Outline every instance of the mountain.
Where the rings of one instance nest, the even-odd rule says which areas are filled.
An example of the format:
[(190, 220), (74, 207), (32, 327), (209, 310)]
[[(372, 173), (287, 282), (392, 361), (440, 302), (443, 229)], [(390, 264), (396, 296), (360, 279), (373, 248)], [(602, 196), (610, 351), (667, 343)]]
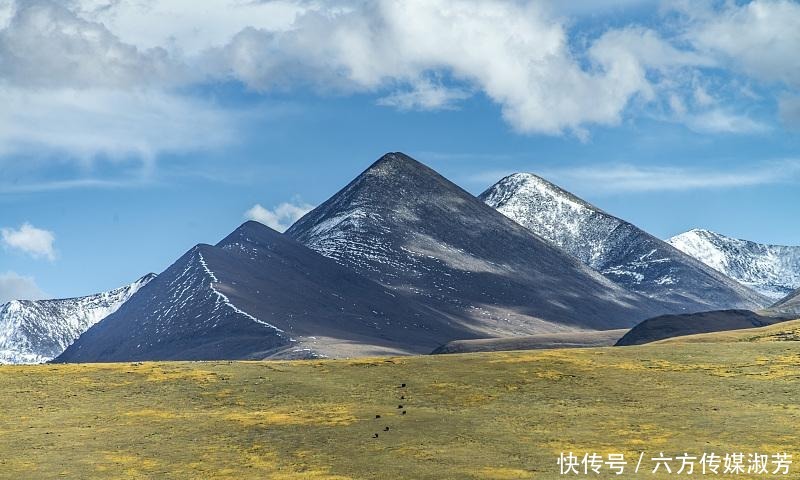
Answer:
[(342, 267), (284, 235), (256, 222), (246, 222), (215, 246), (200, 244), (191, 249), (114, 313), (87, 331), (55, 361), (60, 362), (89, 362), (155, 360), (184, 360), (340, 357), (387, 354), (427, 353), (448, 339), (475, 337), (441, 314)]
[(760, 327), (797, 319), (800, 315), (800, 288), (790, 295), (768, 308), (754, 312), (746, 310), (728, 310), (710, 311), (679, 315), (665, 315), (643, 321), (630, 330), (617, 342), (617, 346), (643, 344), (674, 337), (716, 332), (745, 329)]
[(724, 331), (744, 329), (767, 326), (786, 320), (785, 318), (768, 315), (764, 312), (757, 313), (746, 310), (722, 310), (676, 315), (666, 315), (653, 318), (640, 323), (628, 332), (617, 342), (616, 346), (640, 345), (674, 337)]
[(725, 309), (757, 309), (771, 303), (768, 299), (642, 230), (632, 224), (611, 215), (536, 175), (518, 172), (502, 179), (479, 196), (487, 204), (514, 221), (551, 242), (564, 251), (623, 287), (661, 302), (667, 313), (678, 313)]
[(46, 362), (62, 353), (78, 336), (108, 315), (114, 312), (141, 288), (154, 279), (155, 274), (148, 274), (130, 285), (106, 292), (77, 298), (32, 301), (24, 300), (15, 300), (0, 306), (0, 363), (27, 364)]
[(508, 336), (588, 329), (628, 328), (643, 319), (664, 312), (651, 302), (614, 284), (541, 238), (502, 215), (426, 166), (401, 153), (390, 153), (381, 158), (339, 192), (291, 226), (285, 234), (340, 264), (385, 286), (394, 292), (410, 294), (419, 301), (446, 315), (476, 336), (485, 337)]
[(630, 330), (628, 329), (607, 330), (540, 334), (512, 337), (504, 337), (483, 339), (455, 340), (447, 343), (434, 350), (431, 354), (442, 354), (488, 352), (551, 349), (599, 347), (612, 346)]
[(800, 289), (798, 289), (772, 306), (768, 310), (783, 314), (794, 315), (800, 315)]
[(774, 301), (782, 299), (800, 286), (800, 246), (787, 246), (767, 245), (745, 240), (735, 239), (708, 230), (694, 229), (666, 240), (669, 244), (731, 278), (753, 289)]
[(740, 310), (728, 310), (708, 311), (689, 314), (675, 315), (665, 315), (646, 320), (638, 324), (621, 338), (616, 345), (635, 345), (648, 343), (673, 337), (760, 327), (797, 319), (800, 315), (800, 288), (790, 295), (768, 308), (756, 311)]

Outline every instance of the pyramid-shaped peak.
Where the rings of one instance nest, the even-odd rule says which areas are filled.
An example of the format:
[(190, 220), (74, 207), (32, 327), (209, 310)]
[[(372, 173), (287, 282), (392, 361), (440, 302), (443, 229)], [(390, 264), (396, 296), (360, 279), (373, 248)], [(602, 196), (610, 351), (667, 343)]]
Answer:
[(574, 209), (586, 209), (602, 213), (602, 210), (577, 196), (540, 176), (530, 173), (522, 172), (508, 175), (482, 193), (479, 197), (492, 207), (500, 209), (505, 205), (510, 203), (519, 204), (538, 204), (545, 202), (556, 201), (561, 204), (571, 205)]
[(236, 243), (252, 243), (264, 245), (272, 243), (276, 241), (286, 241), (283, 234), (259, 222), (252, 220), (248, 220), (242, 224), (217, 244), (218, 247), (222, 247)]
[(550, 183), (542, 177), (532, 173), (528, 172), (519, 172), (508, 175), (501, 180), (521, 182), (541, 182)]
[(454, 202), (459, 204), (469, 200), (474, 200), (474, 196), (460, 188), (426, 165), (401, 152), (392, 152), (384, 155), (372, 164), (345, 187), (297, 222), (285, 232), (291, 237), (300, 229), (299, 225), (310, 222), (317, 223), (326, 217), (335, 217), (340, 220), (345, 216), (381, 215), (381, 210), (394, 210), (401, 207), (411, 208), (425, 204), (435, 204), (440, 206)]
[(528, 188), (544, 189), (557, 192), (566, 195), (573, 196), (572, 194), (566, 191), (544, 178), (532, 173), (524, 172), (517, 172), (509, 175), (501, 179), (497, 184), (500, 185), (504, 185), (518, 190)]
[(150, 272), (140, 278), (133, 283), (136, 284), (145, 284), (151, 281), (157, 277), (157, 274), (153, 272)]
[(268, 226), (255, 220), (248, 220), (240, 225), (235, 231), (236, 232), (262, 234), (279, 235), (281, 233)]
[(713, 244), (724, 246), (728, 244), (737, 244), (769, 247), (769, 245), (764, 245), (748, 240), (738, 238), (730, 237), (714, 231), (702, 228), (694, 228), (671, 238), (668, 241), (672, 243), (704, 241)]
[(706, 229), (700, 228), (694, 228), (690, 230), (686, 233), (691, 233), (699, 235), (711, 236), (715, 236), (717, 237), (721, 236), (721, 235), (715, 232)]
[(421, 163), (410, 156), (402, 152), (389, 152), (380, 157), (370, 168), (388, 165), (397, 166), (422, 166)]
[(435, 171), (410, 156), (400, 152), (391, 152), (385, 154), (363, 172), (362, 176), (384, 177), (397, 176), (439, 176)]
[[(595, 322), (603, 327), (623, 324), (651, 307), (644, 300), (612, 284), (431, 169), (405, 154), (394, 152), (383, 156), (347, 186), (294, 224), (285, 234), (323, 255), (387, 287), (414, 294), (432, 308), (457, 318), (483, 332), (492, 331), (497, 325), (513, 323), (530, 332), (536, 331), (540, 322), (568, 323)], [(578, 306), (566, 291), (571, 288), (576, 292), (593, 291), (608, 310), (601, 314), (587, 301)], [(554, 304), (569, 305), (567, 313)], [(576, 313), (583, 308), (587, 315)], [(626, 298), (623, 302), (610, 299)]]

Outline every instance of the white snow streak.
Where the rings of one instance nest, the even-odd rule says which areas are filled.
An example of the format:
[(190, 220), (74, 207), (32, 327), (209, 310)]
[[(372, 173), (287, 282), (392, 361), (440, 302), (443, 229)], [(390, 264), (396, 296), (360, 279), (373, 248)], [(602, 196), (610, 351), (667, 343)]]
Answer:
[(212, 291), (217, 297), (217, 302), (223, 304), (235, 312), (257, 323), (264, 325), (277, 331), (283, 333), (283, 330), (275, 326), (261, 320), (235, 306), (224, 293), (217, 290), (213, 284), (220, 283), (218, 279), (208, 266), (201, 252), (198, 251), (199, 261), (207, 275), (209, 276), (212, 281), (208, 284)]

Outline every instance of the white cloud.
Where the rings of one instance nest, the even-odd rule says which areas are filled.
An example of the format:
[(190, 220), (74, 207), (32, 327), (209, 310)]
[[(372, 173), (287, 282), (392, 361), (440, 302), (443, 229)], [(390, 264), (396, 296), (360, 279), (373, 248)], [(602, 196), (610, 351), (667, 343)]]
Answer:
[[(280, 31), (289, 29), (299, 13), (321, 8), (317, 3), (303, 0), (218, 0), (199, 3), (195, 0), (148, 0), (126, 1), (100, 0), (80, 0), (75, 2), (83, 15), (97, 22), (103, 23), (124, 42), (147, 49), (169, 46), (188, 56), (198, 55), (208, 49), (226, 44), (238, 33), (249, 26), (270, 31)], [(330, 8), (335, 8), (334, 2), (328, 2)]]
[[(634, 25), (609, 30), (576, 50), (564, 20), (552, 16), (547, 5), (535, 2), (447, 0), (408, 0), (401, 2), (338, 2), (338, 9), (313, 8), (298, 14), (291, 28), (278, 31), (256, 28), (243, 29), (231, 42), (208, 57), (215, 70), (228, 71), (255, 90), (288, 89), (298, 85), (311, 86), (323, 92), (390, 92), (377, 102), (404, 110), (452, 108), (458, 101), (480, 91), (500, 106), (503, 118), (518, 132), (557, 135), (570, 131), (584, 141), (592, 125), (617, 126), (629, 110), (638, 115), (662, 101), (677, 108), (677, 114), (666, 120), (681, 122), (701, 133), (749, 133), (766, 130), (764, 125), (724, 106), (718, 106), (698, 79), (706, 69), (718, 68), (729, 60), (717, 49), (699, 46), (698, 38), (668, 38), (653, 30)], [(694, 29), (710, 28), (711, 19), (689, 21)], [(441, 82), (432, 82), (430, 78), (443, 78), (467, 88), (454, 89)], [(680, 96), (694, 96), (694, 101), (688, 105)]]
[(25, 183), (16, 182), (11, 182), (7, 184), (0, 182), (0, 194), (5, 193), (29, 193), (91, 188), (98, 189), (114, 189), (141, 186), (147, 183), (139, 179), (110, 180), (87, 178), (77, 178), (70, 180), (59, 180)]
[(779, 115), (782, 122), (787, 126), (794, 129), (800, 129), (800, 95), (785, 95), (779, 99)]
[(682, 167), (640, 166), (625, 164), (600, 164), (588, 167), (557, 169), (551, 169), (540, 172), (542, 176), (582, 194), (595, 193), (608, 193), (613, 194), (664, 191), (682, 191), (704, 189), (720, 189), (800, 182), (800, 160), (783, 160), (785, 161), (762, 162), (748, 167), (715, 169)]
[(644, 89), (649, 100), (663, 98), (671, 114), (664, 116), (655, 115), (658, 118), (683, 124), (693, 131), (700, 133), (752, 134), (768, 131), (770, 126), (727, 108), (713, 106), (715, 101), (702, 84), (698, 84), (698, 68), (712, 68), (718, 65), (719, 60), (709, 53), (694, 50), (678, 49), (651, 30), (630, 27), (606, 32), (591, 48), (592, 54), (598, 58), (616, 58), (618, 62), (626, 58), (628, 63), (641, 69), (648, 68), (663, 75), (668, 73), (663, 80), (643, 80)]
[(113, 156), (133, 156), (150, 159), (165, 151), (184, 151), (218, 146), (229, 141), (235, 128), (236, 117), (212, 104), (173, 92), (173, 87), (190, 84), (196, 75), (164, 48), (143, 49), (123, 42), (102, 24), (84, 19), (68, 7), (74, 3), (31, 0), (17, 3), (0, 34), (0, 125), (0, 155), (44, 152), (85, 160), (101, 154)]
[(45, 295), (36, 284), (32, 277), (22, 276), (14, 272), (10, 272), (0, 273), (0, 304), (13, 300), (37, 300), (45, 297)]
[(50, 260), (55, 260), (56, 252), (54, 247), (55, 237), (53, 232), (46, 230), (37, 228), (26, 222), (19, 229), (7, 228), (0, 229), (0, 234), (3, 243), (6, 248), (15, 249), (30, 255), (35, 258), (46, 258)]
[(252, 88), (262, 90), (305, 84), (323, 90), (378, 92), (394, 90), (380, 102), (404, 108), (440, 108), (463, 96), (430, 84), (429, 74), (446, 75), (454, 81), (480, 91), (501, 106), (503, 118), (518, 131), (528, 133), (560, 134), (567, 131), (582, 132), (587, 124), (614, 125), (620, 122), (624, 109), (635, 95), (651, 96), (651, 87), (646, 77), (647, 70), (701, 64), (708, 61), (693, 53), (680, 51), (660, 39), (654, 32), (634, 29), (604, 36), (587, 52), (591, 65), (586, 67), (572, 54), (567, 29), (535, 3), (502, 1), (409, 0), (404, 2), (381, 1), (324, 13), (313, 11), (299, 15), (292, 29), (280, 32), (249, 28), (238, 34), (229, 45), (217, 52), (215, 60)]
[(6, 28), (10, 22), (14, 15), (16, 9), (16, 5), (15, 0), (0, 0), (0, 28)]
[(733, 113), (718, 109), (714, 109), (695, 114), (679, 116), (683, 122), (692, 130), (702, 133), (722, 133), (745, 134), (762, 133), (769, 130), (769, 126), (746, 116)]
[(715, 99), (705, 88), (701, 86), (696, 86), (693, 92), (693, 96), (694, 100), (698, 105), (702, 107), (706, 107), (711, 105), (715, 103)]
[(687, 108), (680, 96), (673, 93), (669, 97), (669, 104), (672, 111), (678, 116), (682, 116), (686, 114)]
[(397, 108), (401, 110), (427, 110), (450, 109), (454, 108), (457, 102), (469, 97), (470, 93), (461, 89), (449, 88), (439, 84), (423, 80), (415, 84), (409, 91), (399, 91), (391, 94), (378, 100), (379, 105), (389, 106)]
[(800, 86), (800, 57), (797, 53), (800, 42), (800, 3), (788, 0), (757, 0), (740, 5), (727, 1), (722, 8), (710, 10), (700, 2), (685, 3), (683, 9), (694, 18), (687, 29), (686, 38), (700, 51), (706, 52), (726, 61), (751, 77), (768, 81), (783, 82), (796, 87)]
[(712, 66), (716, 63), (713, 58), (690, 50), (683, 50), (676, 47), (653, 30), (640, 27), (628, 27), (619, 29), (610, 30), (602, 35), (595, 44), (590, 47), (590, 54), (605, 64), (611, 64), (624, 60), (629, 63), (662, 70), (692, 66)]
[(0, 103), (4, 104), (0, 112), (0, 154), (46, 150), (65, 151), (80, 159), (85, 159), (101, 153), (115, 157), (131, 155), (149, 159), (164, 151), (181, 151), (222, 146), (233, 139), (231, 115), (218, 108), (200, 101), (157, 91), (132, 91), (112, 89), (84, 89), (64, 88), (37, 90), (0, 87)]
[(7, 27), (0, 31), (0, 76), (8, 83), (33, 87), (65, 87), (75, 88), (100, 87), (141, 87), (151, 83), (161, 84), (172, 81), (178, 75), (177, 64), (169, 59), (166, 50), (157, 47), (143, 52), (136, 47), (122, 42), (102, 24), (88, 21), (80, 17), (61, 3), (35, 0), (26, 2), (18, 2), (16, 11)]
[(255, 205), (244, 214), (245, 218), (259, 222), (281, 232), (285, 231), (296, 221), (315, 207), (305, 203), (296, 203), (283, 202), (273, 209), (268, 209), (259, 204)]
[(800, 4), (785, 0), (757, 0), (748, 4), (675, 1), (667, 8), (685, 13), (660, 32), (634, 25), (610, 28), (593, 37), (572, 30), (571, 16), (645, 4), (648, 0), (582, 2), (541, 2), (517, 0), (333, 0), (325, 2), (302, 0), (193, 2), (189, 0), (123, 2), (114, 0), (0, 0), (0, 145), (0, 155), (40, 148), (83, 159), (98, 155), (155, 157), (164, 152), (197, 150), (231, 143), (241, 118), (209, 101), (198, 99), (198, 87), (210, 82), (240, 81), (254, 91), (312, 89), (322, 93), (369, 93), (381, 104), (404, 110), (453, 108), (470, 95), (481, 94), (497, 104), (506, 123), (521, 133), (558, 135), (570, 132), (585, 140), (592, 125), (616, 126), (628, 115), (647, 115), (665, 104), (680, 114), (671, 118), (703, 133), (761, 131), (762, 125), (743, 116), (744, 109), (727, 105), (722, 95), (711, 96), (700, 79), (706, 70), (732, 68), (762, 82), (780, 82), (795, 89), (800, 83), (800, 57), (795, 53), (800, 40)]

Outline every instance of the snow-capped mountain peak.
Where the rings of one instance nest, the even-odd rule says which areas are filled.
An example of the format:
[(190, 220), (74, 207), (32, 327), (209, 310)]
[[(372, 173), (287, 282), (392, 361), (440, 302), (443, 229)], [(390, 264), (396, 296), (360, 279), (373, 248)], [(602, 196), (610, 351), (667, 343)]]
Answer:
[(133, 295), (154, 278), (156, 274), (148, 274), (129, 285), (106, 292), (77, 298), (46, 300), (13, 300), (0, 306), (0, 363), (24, 364), (45, 362), (59, 355), (79, 336), (90, 327), (115, 311)]
[[(552, 183), (536, 175), (529, 173), (515, 173), (502, 179), (480, 196), (485, 202), (503, 214), (537, 234), (549, 240), (591, 267), (598, 268), (603, 262), (603, 253), (598, 242), (593, 243), (599, 248), (585, 248), (586, 234), (598, 238), (608, 235), (623, 222)], [(587, 226), (591, 226), (596, 232), (587, 232)]]
[(733, 238), (706, 229), (693, 229), (666, 240), (673, 246), (724, 274), (774, 300), (782, 299), (800, 286), (800, 246), (769, 245)]
[(767, 299), (633, 225), (602, 210), (538, 176), (527, 173), (516, 173), (502, 179), (479, 196), (487, 204), (602, 274), (617, 283), (633, 291), (667, 303), (672, 312), (698, 311), (720, 308), (760, 308), (769, 303)]
[(547, 196), (560, 205), (576, 212), (593, 211), (599, 211), (600, 209), (580, 198), (537, 175), (530, 173), (514, 173), (504, 178), (497, 183), (485, 200), (489, 203), (493, 203), (518, 206), (522, 204), (521, 199), (530, 198), (536, 196)]

